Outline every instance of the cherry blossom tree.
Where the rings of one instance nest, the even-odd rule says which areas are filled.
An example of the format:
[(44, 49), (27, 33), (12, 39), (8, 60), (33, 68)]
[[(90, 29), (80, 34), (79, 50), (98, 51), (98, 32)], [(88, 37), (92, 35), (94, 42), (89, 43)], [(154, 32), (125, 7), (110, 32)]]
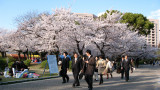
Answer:
[[(30, 19), (20, 23), (18, 27), (18, 29), (14, 37), (16, 37), (13, 41), (15, 40), (15, 46), (13, 46), (15, 50), (20, 50), (25, 51), (27, 50), (33, 52), (37, 51), (40, 52), (50, 52), (48, 53), (55, 52), (66, 51), (73, 52), (77, 52), (81, 55), (83, 55), (84, 50), (88, 48), (92, 49), (93, 51), (109, 57), (118, 57), (124, 54), (128, 54), (129, 55), (134, 54), (143, 55), (141, 54), (145, 52), (144, 51), (141, 47), (145, 45), (145, 36), (139, 35), (138, 36), (138, 32), (129, 31), (132, 28), (128, 28), (127, 25), (119, 22), (121, 20), (122, 14), (118, 12), (112, 13), (112, 14), (109, 12), (106, 18), (102, 20), (100, 19), (92, 19), (94, 20), (87, 19), (83, 19), (79, 17), (75, 14), (70, 11), (70, 9), (61, 8), (59, 9), (54, 9), (52, 14), (40, 14), (36, 17)], [(154, 51), (154, 49), (148, 49), (152, 47), (147, 47), (148, 51)]]
[[(105, 14), (107, 14), (107, 18), (102, 20), (101, 19), (96, 21), (95, 22), (92, 26), (94, 26), (91, 28), (94, 28), (91, 33), (87, 35), (88, 39), (87, 41), (88, 45), (92, 45), (91, 44), (95, 45), (95, 46), (100, 53), (100, 54), (111, 57), (119, 57), (124, 54), (126, 54), (130, 56), (132, 56), (133, 54), (137, 54), (137, 52), (142, 52), (144, 51), (140, 48), (146, 44), (145, 40), (145, 36), (139, 35), (138, 32), (134, 32), (129, 30), (130, 28), (127, 27), (127, 24), (123, 24), (119, 22), (121, 20), (122, 14), (118, 12), (112, 13), (111, 15), (111, 12), (109, 12)], [(146, 48), (150, 48), (152, 47), (148, 47)], [(131, 54), (132, 52), (132, 55)]]
[(15, 32), (13, 31), (9, 31), (6, 29), (0, 28), (0, 51), (2, 55), (2, 57), (6, 57), (6, 52), (10, 51), (12, 43), (10, 39), (11, 35)]

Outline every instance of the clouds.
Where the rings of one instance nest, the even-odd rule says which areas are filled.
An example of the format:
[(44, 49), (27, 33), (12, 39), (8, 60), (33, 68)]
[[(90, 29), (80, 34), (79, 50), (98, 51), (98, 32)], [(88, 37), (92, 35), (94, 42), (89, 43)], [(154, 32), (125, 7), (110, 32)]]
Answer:
[(105, 13), (106, 12), (100, 12), (102, 13), (98, 13), (97, 17), (98, 15), (98, 17)]
[(150, 15), (147, 17), (150, 19), (159, 19), (160, 21), (160, 9), (158, 9), (158, 10), (150, 12)]

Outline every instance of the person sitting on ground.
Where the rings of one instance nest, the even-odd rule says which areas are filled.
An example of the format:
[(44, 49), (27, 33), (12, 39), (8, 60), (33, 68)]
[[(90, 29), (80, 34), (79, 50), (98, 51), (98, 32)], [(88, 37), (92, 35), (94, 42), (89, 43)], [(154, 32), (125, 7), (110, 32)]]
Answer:
[(22, 60), (20, 64), (21, 66), (21, 71), (24, 71), (24, 69), (28, 69), (28, 68), (24, 63)]

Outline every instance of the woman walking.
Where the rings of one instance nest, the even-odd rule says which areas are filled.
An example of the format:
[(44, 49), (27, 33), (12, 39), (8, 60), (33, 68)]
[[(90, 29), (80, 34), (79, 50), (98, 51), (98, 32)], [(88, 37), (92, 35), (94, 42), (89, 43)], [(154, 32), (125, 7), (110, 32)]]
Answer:
[(98, 73), (100, 76), (100, 80), (99, 85), (103, 83), (103, 73), (105, 69), (106, 65), (106, 61), (104, 60), (102, 56), (100, 56), (96, 67), (98, 68)]
[[(95, 67), (94, 75), (95, 77), (95, 81), (98, 81), (98, 69), (99, 68)], [(99, 58), (98, 56), (94, 59), (96, 59), (96, 66), (97, 66)]]
[(107, 79), (109, 79), (109, 73), (111, 75), (111, 79), (113, 77), (112, 74), (112, 65), (111, 61), (107, 58), (106, 59), (107, 64), (106, 67)]

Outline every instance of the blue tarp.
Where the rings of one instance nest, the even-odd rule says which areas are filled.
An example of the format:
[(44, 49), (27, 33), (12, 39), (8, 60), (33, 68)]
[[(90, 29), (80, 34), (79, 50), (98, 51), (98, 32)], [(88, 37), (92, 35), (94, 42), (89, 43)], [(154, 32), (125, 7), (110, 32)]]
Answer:
[[(63, 55), (59, 55), (59, 56), (63, 61), (64, 56)], [(69, 55), (66, 56), (71, 60), (71, 56)]]

